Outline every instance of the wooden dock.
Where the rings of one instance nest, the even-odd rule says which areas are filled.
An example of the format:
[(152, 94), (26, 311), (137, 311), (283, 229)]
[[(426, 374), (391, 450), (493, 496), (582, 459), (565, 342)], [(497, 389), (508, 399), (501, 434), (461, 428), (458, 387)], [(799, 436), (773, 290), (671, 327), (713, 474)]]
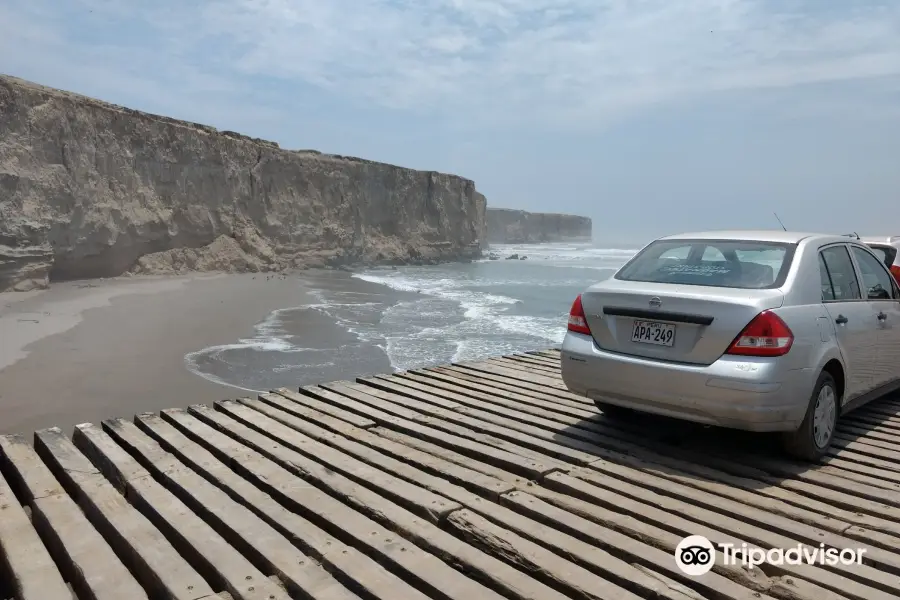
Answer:
[[(719, 600), (897, 600), (900, 586), (900, 397), (886, 398), (852, 414), (840, 424), (832, 455), (817, 467), (791, 462), (778, 453), (770, 438), (648, 417), (606, 417), (584, 398), (567, 393), (559, 375), (559, 352), (546, 351), (275, 392), (251, 398), (77, 426), (71, 438), (57, 428), (36, 431), (33, 441), (20, 436), (0, 436), (0, 599), (61, 600), (219, 599), (408, 600), (714, 599)], [(766, 549), (795, 547), (866, 548), (862, 565), (766, 565), (753, 569), (718, 562), (710, 573), (692, 578), (678, 570), (673, 552), (680, 539), (696, 533), (713, 541)]]

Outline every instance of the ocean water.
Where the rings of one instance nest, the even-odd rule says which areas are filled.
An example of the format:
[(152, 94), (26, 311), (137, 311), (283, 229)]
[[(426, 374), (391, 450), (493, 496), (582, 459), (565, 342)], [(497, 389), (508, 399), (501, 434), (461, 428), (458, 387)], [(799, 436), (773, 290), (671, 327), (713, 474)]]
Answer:
[[(201, 349), (184, 357), (188, 368), (199, 375), (218, 382), (253, 391), (317, 383), (392, 370), (405, 370), (452, 362), (470, 361), (513, 352), (543, 349), (560, 344), (564, 336), (568, 312), (576, 295), (593, 283), (607, 278), (636, 252), (637, 248), (603, 248), (585, 244), (543, 244), (539, 245), (493, 245), (489, 251), (500, 256), (499, 260), (482, 259), (471, 263), (372, 269), (329, 281), (317, 282), (314, 301), (304, 306), (280, 308), (255, 327), (255, 336), (222, 346)], [(523, 260), (506, 260), (512, 254), (527, 257)]]

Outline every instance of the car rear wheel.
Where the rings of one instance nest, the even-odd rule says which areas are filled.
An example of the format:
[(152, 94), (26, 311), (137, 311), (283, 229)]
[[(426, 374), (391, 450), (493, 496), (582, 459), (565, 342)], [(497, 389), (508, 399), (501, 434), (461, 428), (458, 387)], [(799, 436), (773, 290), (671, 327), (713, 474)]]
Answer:
[(816, 461), (826, 454), (831, 444), (835, 429), (839, 411), (840, 399), (836, 383), (830, 373), (823, 371), (820, 375), (813, 390), (805, 417), (801, 425), (796, 431), (786, 434), (784, 438), (784, 445), (788, 453), (797, 458), (809, 461)]

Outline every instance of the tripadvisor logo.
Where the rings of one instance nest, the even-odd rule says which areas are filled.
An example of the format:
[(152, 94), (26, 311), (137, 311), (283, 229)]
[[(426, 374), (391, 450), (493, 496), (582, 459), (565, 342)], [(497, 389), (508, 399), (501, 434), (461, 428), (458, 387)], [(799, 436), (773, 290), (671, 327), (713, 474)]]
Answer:
[(850, 548), (838, 549), (821, 544), (817, 547), (801, 544), (787, 549), (775, 548), (767, 550), (742, 544), (718, 544), (718, 548), (704, 536), (694, 535), (685, 538), (676, 546), (674, 557), (677, 565), (682, 572), (690, 576), (700, 576), (710, 571), (715, 564), (717, 549), (722, 555), (722, 564), (730, 566), (739, 565), (752, 569), (762, 564), (785, 565), (860, 565), (866, 548), (854, 549)]

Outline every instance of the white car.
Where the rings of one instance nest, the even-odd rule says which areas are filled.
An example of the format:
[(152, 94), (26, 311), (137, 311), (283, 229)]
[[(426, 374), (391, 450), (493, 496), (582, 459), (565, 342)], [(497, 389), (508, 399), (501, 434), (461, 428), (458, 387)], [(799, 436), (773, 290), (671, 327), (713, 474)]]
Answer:
[(900, 283), (900, 236), (882, 236), (878, 237), (864, 237), (859, 239), (871, 248), (875, 253), (886, 264), (896, 280)]

